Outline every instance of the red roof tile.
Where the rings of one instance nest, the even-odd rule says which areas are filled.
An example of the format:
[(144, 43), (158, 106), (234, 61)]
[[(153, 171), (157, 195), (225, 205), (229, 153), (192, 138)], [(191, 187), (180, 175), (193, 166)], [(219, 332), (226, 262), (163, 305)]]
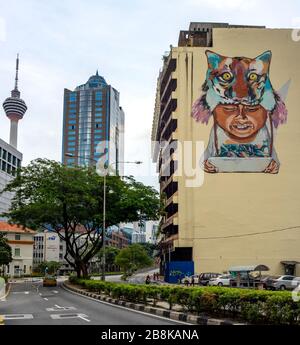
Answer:
[(35, 234), (36, 232), (31, 229), (25, 227), (25, 228), (22, 227), (15, 224), (10, 224), (6, 222), (2, 221), (0, 221), (0, 232), (7, 232), (18, 233), (22, 233)]

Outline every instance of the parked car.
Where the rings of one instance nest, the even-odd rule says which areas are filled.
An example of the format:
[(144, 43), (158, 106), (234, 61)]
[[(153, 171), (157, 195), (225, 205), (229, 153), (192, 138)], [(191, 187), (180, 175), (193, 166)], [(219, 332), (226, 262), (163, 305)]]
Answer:
[(257, 288), (262, 289), (266, 286), (264, 281), (267, 277), (263, 276), (257, 274), (253, 274), (256, 272), (248, 272), (250, 273), (244, 272), (240, 272), (239, 279), (237, 275), (233, 276), (230, 280), (230, 285), (231, 287), (250, 288)]
[(208, 285), (209, 281), (214, 278), (216, 278), (222, 275), (221, 273), (215, 273), (210, 272), (206, 273), (201, 273), (198, 278), (198, 284), (200, 285), (204, 285), (204, 286)]
[(57, 286), (57, 280), (55, 276), (47, 275), (48, 276), (44, 277), (43, 282), (43, 286), (46, 287), (50, 287)]
[(218, 277), (212, 278), (209, 280), (208, 285), (211, 286), (230, 286), (230, 281), (232, 278), (232, 276), (227, 274), (228, 275), (219, 275)]
[(299, 286), (300, 284), (300, 277), (295, 277), (292, 281), (292, 287), (295, 288)]
[(194, 284), (198, 284), (199, 279), (199, 275), (197, 274), (190, 276), (185, 276), (182, 280), (181, 278), (181, 283), (188, 285), (190, 285), (192, 282), (192, 278), (194, 278)]
[(284, 275), (280, 276), (270, 276), (265, 282), (266, 289), (277, 290), (293, 290), (296, 286), (292, 283), (296, 277), (291, 275)]

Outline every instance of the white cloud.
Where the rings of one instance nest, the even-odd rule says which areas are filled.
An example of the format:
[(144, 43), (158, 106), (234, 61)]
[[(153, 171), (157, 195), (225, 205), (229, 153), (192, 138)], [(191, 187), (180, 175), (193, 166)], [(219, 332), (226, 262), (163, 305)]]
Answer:
[(0, 17), (0, 42), (5, 42), (6, 40), (6, 22), (4, 18)]

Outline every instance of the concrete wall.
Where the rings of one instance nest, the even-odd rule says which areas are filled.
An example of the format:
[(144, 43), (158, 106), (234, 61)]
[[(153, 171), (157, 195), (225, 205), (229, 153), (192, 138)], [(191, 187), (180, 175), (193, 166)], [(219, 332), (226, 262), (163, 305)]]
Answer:
[[(187, 47), (173, 48), (172, 55), (178, 59), (176, 74), (178, 79), (177, 88), (174, 95), (178, 100), (178, 106), (175, 115), (178, 119), (177, 137), (181, 143), (185, 141), (203, 141), (207, 145), (212, 123), (212, 117), (207, 125), (196, 122), (190, 115), (192, 103), (199, 97), (201, 88), (206, 76), (207, 66), (205, 50), (209, 49), (225, 56), (244, 56), (253, 58), (267, 50), (272, 50), (270, 77), (274, 90), (278, 90), (291, 78), (290, 88), (285, 102), (288, 110), (288, 123), (279, 127), (275, 139), (275, 146), (281, 164), (279, 174), (251, 173), (229, 173), (205, 174), (204, 183), (201, 187), (186, 188), (186, 177), (178, 177), (179, 187), (179, 239), (175, 245), (184, 246), (193, 246), (193, 258), (195, 262), (195, 272), (226, 271), (230, 266), (239, 265), (265, 264), (270, 267), (271, 273), (283, 274), (282, 260), (291, 260), (300, 261), (300, 186), (299, 182), (300, 134), (299, 98), (300, 82), (300, 44), (291, 40), (291, 29), (213, 29), (213, 47), (206, 48), (198, 47)], [(199, 164), (200, 157), (193, 154), (194, 164)], [(297, 265), (297, 275), (300, 275), (300, 265)], [(256, 236), (247, 234), (262, 233)], [(276, 230), (291, 228), (285, 231)]]

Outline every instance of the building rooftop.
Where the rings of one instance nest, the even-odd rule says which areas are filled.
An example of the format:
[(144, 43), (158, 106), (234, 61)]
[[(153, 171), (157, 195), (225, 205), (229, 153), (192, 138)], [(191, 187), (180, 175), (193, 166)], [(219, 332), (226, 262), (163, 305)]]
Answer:
[(75, 91), (81, 90), (85, 90), (93, 88), (99, 88), (104, 87), (108, 85), (104, 78), (105, 77), (100, 76), (97, 70), (95, 75), (92, 75), (85, 84), (76, 87)]
[(191, 22), (188, 30), (181, 30), (179, 35), (178, 44), (179, 47), (183, 46), (206, 47), (211, 47), (213, 44), (213, 29), (218, 28), (226, 28), (230, 29), (235, 28), (263, 29), (266, 26), (242, 25), (233, 25), (228, 23), (216, 22)]
[(22, 227), (15, 224), (10, 224), (6, 222), (2, 221), (0, 221), (0, 232), (20, 233), (33, 234), (37, 233), (33, 230), (25, 227), (25, 228)]

